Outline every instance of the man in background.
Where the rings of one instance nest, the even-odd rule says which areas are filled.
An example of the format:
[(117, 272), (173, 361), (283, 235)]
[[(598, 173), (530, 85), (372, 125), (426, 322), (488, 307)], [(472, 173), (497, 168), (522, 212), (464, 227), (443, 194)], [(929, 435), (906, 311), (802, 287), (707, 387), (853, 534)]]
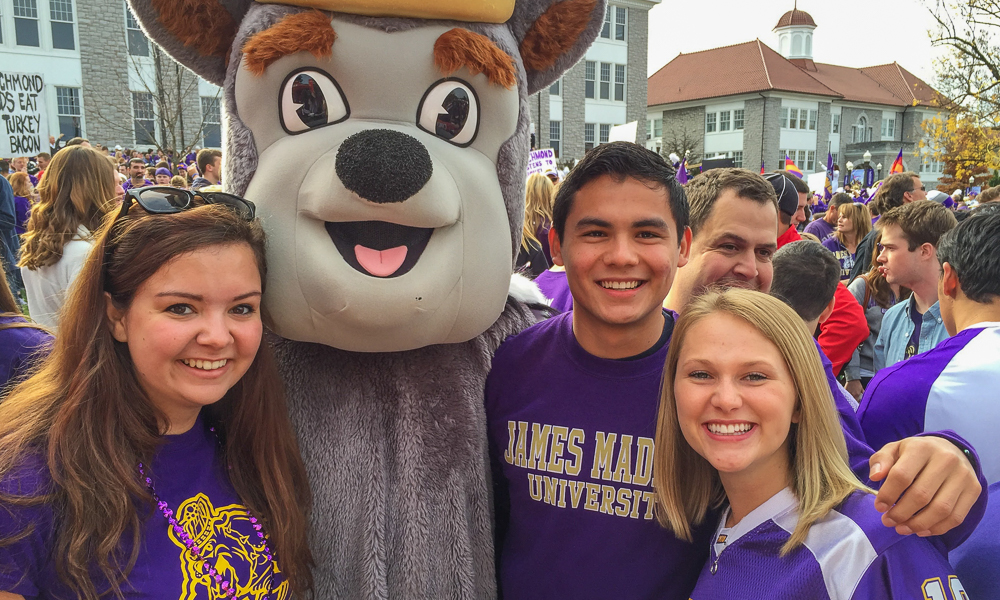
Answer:
[(197, 166), (200, 174), (192, 182), (191, 189), (195, 190), (212, 185), (219, 185), (221, 182), (221, 169), (222, 155), (221, 151), (214, 149), (201, 149), (197, 155)]
[(839, 192), (832, 196), (829, 206), (821, 219), (817, 219), (809, 223), (804, 229), (804, 233), (808, 233), (816, 236), (820, 242), (832, 237), (837, 228), (837, 224), (839, 217), (839, 207), (848, 204), (852, 204), (854, 201), (850, 194)]
[(892, 209), (881, 217), (882, 247), (877, 259), (888, 283), (909, 288), (913, 293), (908, 301), (898, 303), (885, 313), (874, 351), (875, 372), (933, 348), (949, 336), (941, 315), (938, 299), (938, 281), (940, 270), (936, 249), (940, 238), (958, 224), (950, 209), (929, 200), (922, 200)]

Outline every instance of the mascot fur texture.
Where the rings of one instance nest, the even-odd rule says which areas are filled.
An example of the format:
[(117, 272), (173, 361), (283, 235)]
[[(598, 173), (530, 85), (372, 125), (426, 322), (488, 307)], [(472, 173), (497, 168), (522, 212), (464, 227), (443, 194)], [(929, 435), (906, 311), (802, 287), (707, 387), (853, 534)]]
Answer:
[[(479, 0), (445, 0), (421, 3), (410, 0), (288, 0), (287, 5), (240, 0), (128, 0), (148, 35), (180, 62), (225, 89), (225, 189), (254, 201), (269, 237), (266, 309), (275, 327), (272, 342), (287, 385), (289, 408), (309, 475), (314, 500), (311, 535), (317, 598), (489, 598), (495, 596), (490, 475), (482, 397), (492, 355), (502, 340), (532, 323), (531, 311), (507, 292), (512, 266), (519, 245), (529, 133), (528, 96), (549, 85), (581, 58), (603, 24), (605, 0)], [(506, 21), (476, 22), (469, 14), (503, 15)]]

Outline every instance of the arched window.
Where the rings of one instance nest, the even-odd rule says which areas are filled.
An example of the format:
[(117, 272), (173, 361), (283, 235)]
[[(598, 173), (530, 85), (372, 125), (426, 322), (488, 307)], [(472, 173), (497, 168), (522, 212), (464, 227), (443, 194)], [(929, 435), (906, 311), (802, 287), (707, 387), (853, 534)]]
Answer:
[(812, 34), (806, 34), (805, 39), (805, 55), (812, 57)]
[(852, 142), (861, 142), (866, 141), (865, 135), (867, 130), (867, 119), (864, 115), (860, 115), (855, 126), (853, 126), (852, 137)]
[(802, 56), (802, 34), (794, 34), (792, 44), (792, 51), (791, 56)]

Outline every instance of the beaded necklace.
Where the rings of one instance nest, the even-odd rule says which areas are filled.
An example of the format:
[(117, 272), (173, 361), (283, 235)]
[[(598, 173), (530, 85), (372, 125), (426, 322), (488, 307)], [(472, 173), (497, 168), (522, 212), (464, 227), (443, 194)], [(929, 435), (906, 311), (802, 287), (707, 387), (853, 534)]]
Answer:
[[(202, 551), (183, 527), (176, 519), (173, 512), (165, 501), (161, 500), (155, 489), (151, 478), (146, 475), (144, 465), (140, 462), (138, 466), (138, 471), (156, 503), (157, 507), (168, 523), (168, 527), (173, 531), (185, 546), (188, 551), (196, 560), (201, 561), (205, 574), (215, 581), (223, 595), (228, 598), (233, 598), (236, 594), (236, 588), (202, 553)], [(263, 544), (265, 562), (271, 563), (272, 569), (272, 585), (273, 583), (273, 574), (276, 570), (276, 565), (273, 559), (273, 553), (270, 548), (261, 523), (247, 510), (249, 519), (257, 535)], [(273, 588), (260, 600), (270, 600), (270, 593), (274, 592)], [(210, 431), (215, 433), (215, 428), (210, 426)]]

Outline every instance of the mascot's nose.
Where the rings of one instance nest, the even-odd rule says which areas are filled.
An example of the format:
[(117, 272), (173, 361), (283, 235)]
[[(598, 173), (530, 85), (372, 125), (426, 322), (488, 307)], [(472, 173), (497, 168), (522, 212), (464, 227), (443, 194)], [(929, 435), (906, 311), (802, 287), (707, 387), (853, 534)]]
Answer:
[(382, 129), (372, 129), (355, 134), (347, 138), (340, 147), (336, 160), (336, 172), (344, 186), (366, 200), (377, 203), (396, 203), (405, 201), (422, 189), (432, 175), (433, 169), (430, 156), (424, 145), (415, 138), (397, 131)]

